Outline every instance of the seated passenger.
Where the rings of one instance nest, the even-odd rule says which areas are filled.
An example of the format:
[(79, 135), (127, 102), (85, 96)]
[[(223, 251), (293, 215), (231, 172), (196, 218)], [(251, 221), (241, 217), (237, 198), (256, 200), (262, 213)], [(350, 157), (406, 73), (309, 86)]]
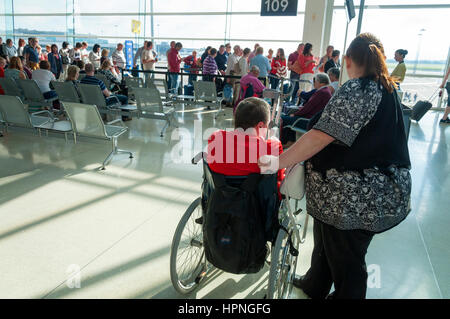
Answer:
[(115, 69), (109, 58), (102, 63), (101, 67), (97, 72), (100, 74), (104, 75), (110, 82), (116, 86), (118, 91), (121, 88), (119, 87), (121, 83), (117, 76), (116, 77)]
[(27, 66), (25, 57), (23, 56), (19, 56), (20, 59), (22, 64), (23, 70), (25, 73), (27, 77), (27, 79), (31, 79), (32, 77), (32, 73), (31, 69)]
[[(252, 97), (244, 100), (239, 104), (234, 115), (235, 123), (235, 131), (230, 131), (220, 130), (212, 134), (208, 141), (208, 154), (207, 161), (210, 168), (213, 172), (229, 176), (246, 176), (253, 173), (260, 173), (260, 169), (257, 162), (260, 157), (266, 155), (270, 155), (281, 154), (283, 150), (280, 141), (276, 139), (266, 139), (267, 130), (270, 117), (270, 109), (268, 103), (261, 99)], [(278, 180), (280, 183), (284, 176), (284, 171), (278, 171)]]
[(10, 62), (7, 69), (5, 70), (4, 75), (5, 78), (11, 78), (15, 80), (20, 79), (27, 79), (27, 76), (23, 69), (23, 66), (20, 58), (18, 57), (11, 57)]
[[(7, 61), (5, 58), (1, 57), (0, 58), (0, 78), (4, 78), (5, 76), (5, 69)], [(4, 91), (0, 86), (0, 95), (4, 95)]]
[(309, 120), (316, 114), (323, 110), (332, 96), (329, 87), (330, 81), (329, 76), (323, 73), (318, 73), (313, 80), (314, 88), (317, 90), (309, 100), (303, 107), (300, 107), (298, 111), (288, 116), (282, 115), (281, 135), (280, 135), (282, 144), (288, 147), (288, 143), (295, 142), (296, 133), (290, 129), (282, 128), (286, 126), (294, 124), (300, 117), (306, 120), (304, 121), (300, 121), (297, 126), (306, 130)]
[(339, 87), (340, 69), (338, 68), (330, 68), (327, 73), (329, 75), (330, 81), (331, 82), (329, 87), (332, 94), (333, 96)]
[(43, 94), (45, 99), (51, 99), (57, 97), (56, 91), (51, 90), (50, 85), (50, 81), (56, 81), (55, 75), (51, 71), (51, 67), (48, 61), (43, 60), (39, 62), (39, 69), (34, 70), (32, 73), (32, 78), (37, 84)]
[(89, 63), (85, 65), (85, 69), (86, 75), (80, 82), (80, 83), (85, 84), (95, 85), (99, 86), (106, 100), (106, 104), (109, 105), (115, 104), (116, 100), (114, 96), (118, 98), (122, 105), (124, 105), (128, 104), (128, 97), (127, 97), (123, 95), (113, 95), (106, 87), (106, 86), (103, 81), (100, 80), (94, 77), (95, 68), (94, 67), (91, 63)]
[[(241, 78), (240, 83), (240, 92), (239, 97), (235, 105), (234, 111), (236, 110), (236, 106), (244, 99), (250, 97), (262, 97), (262, 94), (265, 89), (264, 85), (258, 78), (260, 74), (259, 68), (256, 66), (252, 66), (249, 73)], [(249, 90), (250, 87), (250, 92)]]

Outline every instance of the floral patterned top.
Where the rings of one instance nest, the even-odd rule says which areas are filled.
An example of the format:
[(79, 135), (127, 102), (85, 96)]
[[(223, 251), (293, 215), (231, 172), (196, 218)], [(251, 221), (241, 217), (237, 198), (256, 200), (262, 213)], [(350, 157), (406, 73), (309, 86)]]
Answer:
[[(324, 174), (315, 170), (311, 162), (306, 162), (306, 174), (307, 212), (314, 217), (325, 223), (342, 230), (350, 230), (359, 229), (377, 232), (382, 232), (396, 225), (406, 218), (410, 210), (411, 178), (408, 168), (393, 167), (388, 175), (375, 168), (365, 169), (363, 173), (351, 171), (340, 171), (336, 169), (330, 169)], [(335, 143), (351, 147), (363, 127), (367, 125), (375, 115), (382, 98), (382, 92), (378, 84), (373, 81), (368, 82), (363, 91), (361, 79), (354, 79), (345, 83), (335, 94), (329, 102), (314, 128), (323, 132), (335, 138)]]

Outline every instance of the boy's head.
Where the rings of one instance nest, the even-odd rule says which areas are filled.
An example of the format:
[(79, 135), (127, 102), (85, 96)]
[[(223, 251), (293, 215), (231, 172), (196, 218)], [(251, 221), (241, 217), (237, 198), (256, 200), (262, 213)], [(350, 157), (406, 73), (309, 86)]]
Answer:
[(257, 134), (263, 133), (261, 129), (267, 129), (269, 123), (270, 115), (270, 108), (267, 102), (262, 99), (251, 97), (240, 102), (236, 110), (235, 115), (235, 130), (240, 128), (245, 131), (251, 128), (255, 128)]

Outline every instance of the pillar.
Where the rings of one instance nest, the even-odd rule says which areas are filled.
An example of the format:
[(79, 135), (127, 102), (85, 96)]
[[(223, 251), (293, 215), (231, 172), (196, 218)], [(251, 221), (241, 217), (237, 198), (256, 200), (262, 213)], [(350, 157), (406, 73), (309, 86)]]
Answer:
[(303, 33), (303, 43), (311, 43), (313, 46), (313, 54), (321, 56), (325, 55), (326, 48), (330, 43), (331, 27), (333, 12), (334, 0), (306, 0), (305, 15)]

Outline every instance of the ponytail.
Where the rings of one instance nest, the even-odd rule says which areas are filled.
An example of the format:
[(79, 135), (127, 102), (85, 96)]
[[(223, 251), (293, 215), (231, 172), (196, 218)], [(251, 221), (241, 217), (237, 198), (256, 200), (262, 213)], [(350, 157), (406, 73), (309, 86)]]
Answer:
[(364, 68), (363, 77), (376, 81), (379, 81), (388, 92), (392, 93), (397, 86), (394, 80), (390, 77), (385, 60), (384, 49), (380, 41), (373, 35), (369, 33), (363, 33), (354, 39), (350, 45), (346, 53), (347, 57), (351, 58), (356, 65)]

